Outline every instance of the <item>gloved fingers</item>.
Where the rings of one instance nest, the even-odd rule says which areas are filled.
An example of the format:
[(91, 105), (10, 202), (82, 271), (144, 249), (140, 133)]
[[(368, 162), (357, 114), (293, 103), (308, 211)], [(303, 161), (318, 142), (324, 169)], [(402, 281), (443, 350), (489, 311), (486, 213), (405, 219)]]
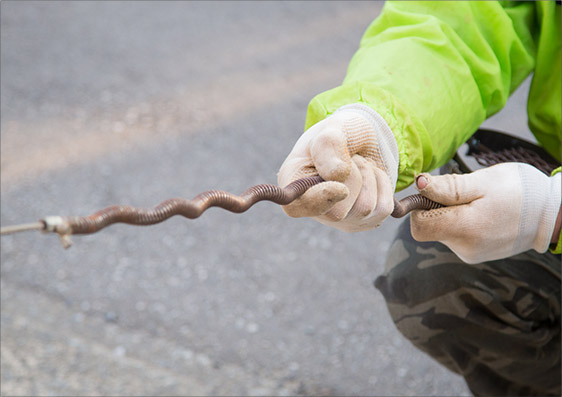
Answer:
[[(310, 188), (300, 197), (290, 204), (283, 207), (284, 211), (291, 217), (312, 217), (321, 215), (327, 212), (338, 202), (346, 198), (349, 194), (347, 187), (341, 183), (331, 181), (321, 183)], [(295, 180), (309, 176), (319, 175), (314, 167), (310, 158), (306, 157), (293, 157), (287, 158), (281, 167), (278, 174), (278, 185), (282, 187), (286, 186)]]
[(352, 208), (346, 217), (341, 221), (330, 225), (347, 232), (356, 232), (369, 230), (380, 225), (385, 218), (389, 216), (393, 209), (393, 189), (389, 178), (383, 170), (377, 168), (373, 160), (356, 155), (351, 159), (361, 172), (362, 180), (362, 186), (359, 194)]
[[(460, 237), (468, 240), (473, 233), (469, 230), (470, 228), (477, 229), (478, 222), (478, 214), (474, 214), (473, 207), (471, 204), (467, 204), (428, 210), (419, 210), (411, 212), (410, 221), (410, 226), (412, 237), (418, 242), (437, 241), (443, 242)], [(472, 231), (478, 234), (478, 230)]]
[(481, 231), (490, 228), (486, 223), (491, 219), (479, 217), (478, 211), (473, 203), (463, 205), (448, 207), (426, 211), (412, 211), (410, 223), (412, 237), (418, 242), (438, 241), (445, 245), (459, 257), (464, 262), (470, 264), (480, 263), (489, 260), (498, 259), (504, 255), (497, 255), (497, 246)]
[(352, 162), (347, 149), (346, 137), (339, 126), (324, 125), (322, 129), (314, 135), (308, 145), (310, 149), (310, 159), (308, 165), (302, 158), (300, 162), (292, 159), (287, 161), (283, 166), (292, 169), (292, 173), (302, 175), (303, 170), (314, 168), (321, 177), (327, 181), (331, 181), (335, 183), (328, 184), (324, 183), (310, 189), (300, 198), (286, 208), (286, 212), (292, 216), (306, 216), (319, 217), (327, 223), (340, 221), (346, 217), (353, 206), (361, 189), (362, 183), (362, 177), (357, 165)]
[(416, 177), (416, 186), (421, 195), (446, 206), (451, 206), (469, 203), (483, 196), (481, 182), (481, 178), (473, 173), (469, 174), (452, 174), (436, 176), (424, 173)]
[(356, 155), (352, 157), (352, 161), (356, 164), (362, 175), (362, 186), (358, 196), (346, 219), (351, 219), (360, 220), (364, 225), (368, 219), (368, 225), (379, 223), (393, 211), (393, 189), (388, 175), (381, 169), (377, 167), (374, 160)]
[(362, 186), (352, 207), (345, 218), (352, 219), (362, 219), (370, 215), (377, 205), (377, 181), (375, 171), (376, 167), (373, 161), (358, 155), (356, 155), (351, 158), (361, 175), (362, 181)]
[(343, 182), (349, 177), (352, 167), (352, 162), (347, 147), (347, 139), (339, 125), (327, 125), (324, 129), (314, 136), (310, 143), (310, 155), (313, 163), (319, 174), (323, 179)]
[(394, 189), (387, 173), (383, 170), (375, 166), (374, 170), (377, 184), (377, 204), (373, 212), (369, 215), (369, 219), (376, 222), (376, 227), (379, 224), (391, 214), (394, 209)]
[(295, 156), (289, 156), (282, 165), (278, 173), (278, 184), (280, 187), (284, 187), (296, 180), (305, 177), (318, 175), (317, 171), (312, 163), (311, 159), (307, 157)]
[(361, 191), (363, 183), (363, 178), (360, 170), (356, 163), (352, 161), (351, 163), (350, 172), (348, 176), (343, 182), (349, 193), (347, 197), (334, 205), (331, 209), (321, 216), (324, 221), (331, 222), (338, 222), (346, 218), (354, 205)]
[(349, 195), (349, 191), (346, 185), (339, 182), (331, 181), (327, 181), (314, 186), (307, 190), (302, 196), (298, 198), (290, 204), (282, 207), (287, 214), (292, 217), (318, 217), (328, 212), (339, 202), (346, 199)]

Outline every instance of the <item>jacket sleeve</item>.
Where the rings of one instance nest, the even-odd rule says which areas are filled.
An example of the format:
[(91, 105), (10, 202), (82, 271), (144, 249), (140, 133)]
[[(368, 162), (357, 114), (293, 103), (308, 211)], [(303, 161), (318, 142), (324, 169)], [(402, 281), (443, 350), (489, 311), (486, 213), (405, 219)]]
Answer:
[(318, 95), (309, 104), (305, 129), (331, 114), (343, 105), (359, 102), (371, 107), (383, 117), (395, 135), (399, 150), (400, 160), (397, 190), (401, 190), (413, 182), (415, 174), (433, 169), (447, 162), (462, 143), (467, 140), (484, 120), (501, 109), (509, 96), (534, 68), (536, 51), (534, 41), (536, 34), (535, 12), (533, 3), (465, 2), (400, 2), (386, 2), (379, 17), (369, 26), (360, 43), (360, 47), (353, 57), (342, 85)]

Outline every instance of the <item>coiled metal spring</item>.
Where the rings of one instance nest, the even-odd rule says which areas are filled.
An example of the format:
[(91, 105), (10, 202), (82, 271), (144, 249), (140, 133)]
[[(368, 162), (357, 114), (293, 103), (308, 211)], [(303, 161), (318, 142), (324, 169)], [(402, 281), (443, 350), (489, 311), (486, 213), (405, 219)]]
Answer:
[[(71, 244), (69, 236), (73, 234), (92, 234), (114, 223), (122, 223), (134, 225), (152, 225), (162, 222), (175, 215), (180, 215), (190, 219), (197, 218), (210, 207), (219, 207), (235, 213), (243, 213), (257, 202), (266, 200), (282, 205), (289, 204), (306, 192), (309, 188), (324, 181), (319, 175), (296, 180), (283, 188), (268, 184), (262, 184), (251, 187), (238, 196), (224, 191), (216, 190), (205, 191), (191, 200), (180, 198), (169, 199), (152, 208), (141, 208), (117, 205), (108, 207), (88, 216), (80, 217), (73, 216), (69, 217), (53, 216), (45, 218), (36, 223), (5, 228), (1, 228), (1, 234), (8, 234), (28, 230), (38, 230), (58, 233), (62, 243), (67, 249)], [(411, 211), (417, 209), (430, 210), (442, 206), (420, 195), (413, 195), (400, 200), (394, 199), (394, 210), (391, 215), (396, 218), (402, 217)]]
[(404, 216), (413, 210), (430, 210), (440, 208), (444, 206), (427, 198), (419, 194), (411, 195), (399, 201), (394, 197), (394, 209), (390, 216), (396, 218), (400, 218)]
[(175, 215), (180, 215), (190, 219), (197, 218), (210, 207), (219, 207), (235, 213), (243, 213), (257, 202), (266, 200), (282, 205), (289, 204), (304, 193), (307, 189), (323, 181), (321, 177), (315, 176), (296, 180), (284, 188), (280, 188), (274, 185), (262, 184), (251, 187), (238, 196), (224, 191), (216, 190), (205, 191), (191, 200), (176, 198), (167, 200), (152, 208), (146, 209), (127, 206), (114, 206), (106, 208), (92, 215), (85, 217), (64, 218), (70, 225), (73, 234), (88, 234), (96, 232), (109, 225), (120, 222), (135, 225), (150, 225), (159, 223)]

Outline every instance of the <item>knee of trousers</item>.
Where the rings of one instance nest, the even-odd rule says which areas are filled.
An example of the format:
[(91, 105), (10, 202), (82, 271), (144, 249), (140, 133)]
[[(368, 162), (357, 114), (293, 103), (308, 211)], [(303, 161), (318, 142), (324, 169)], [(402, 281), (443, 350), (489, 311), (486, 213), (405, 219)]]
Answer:
[(437, 243), (419, 243), (411, 238), (407, 220), (402, 226), (387, 256), (385, 273), (376, 279), (375, 284), (386, 300), (389, 312), (399, 331), (417, 347), (451, 370), (464, 376), (471, 389), (481, 394), (517, 395), (517, 390), (536, 390), (539, 395), (560, 395), (560, 258), (552, 255), (543, 255), (530, 251), (511, 258), (473, 265), (465, 264), (444, 245)]
[(474, 270), (460, 260), (455, 254), (442, 244), (437, 242), (420, 243), (414, 240), (410, 233), (408, 218), (400, 226), (396, 237), (386, 257), (384, 274), (377, 278), (375, 285), (383, 295), (389, 305), (403, 307), (402, 311), (410, 308), (417, 311), (422, 306), (440, 299), (445, 295), (465, 286), (473, 281), (469, 274)]
[(488, 318), (495, 318), (498, 322), (522, 329), (530, 329), (544, 323), (557, 324), (560, 319), (560, 274), (559, 259), (551, 255), (541, 255), (533, 251), (526, 252), (514, 257), (480, 264), (466, 264), (444, 245), (436, 242), (430, 243), (419, 243), (410, 236), (408, 219), (402, 224), (387, 256), (385, 273), (375, 280), (375, 285), (385, 298), (390, 312), (395, 322), (406, 316), (427, 317), (425, 323), (435, 322), (438, 314), (440, 319), (448, 317), (446, 323), (450, 324), (457, 318), (477, 323), (485, 322), (489, 326)]
[[(473, 287), (482, 281), (481, 269), (464, 263), (444, 245), (436, 242), (430, 243), (419, 243), (411, 237), (408, 218), (400, 227), (398, 234), (387, 255), (385, 273), (376, 279), (375, 284), (386, 300), (389, 312), (398, 329), (409, 339), (417, 345), (445, 329), (450, 329), (466, 322), (466, 317), (470, 310), (467, 306), (480, 299), (478, 290)], [(484, 295), (481, 299), (489, 299)]]
[(470, 310), (466, 305), (471, 301), (470, 292), (472, 288), (466, 288), (475, 276), (470, 274), (470, 268), (445, 246), (438, 243), (418, 243), (411, 237), (407, 222), (399, 232), (387, 256), (385, 273), (375, 280), (375, 285), (385, 298), (389, 313), (398, 330), (414, 345), (454, 372), (462, 373), (462, 366), (456, 361), (465, 362), (468, 356), (458, 346), (459, 341), (465, 339), (463, 330), (473, 320), (466, 318)]
[(481, 264), (467, 265), (443, 245), (438, 243), (417, 243), (403, 224), (388, 254), (385, 273), (375, 280), (375, 285), (385, 298), (390, 314), (399, 331), (415, 345), (457, 372), (463, 372), (469, 357), (475, 357), (481, 354), (489, 360), (509, 357), (515, 362), (524, 361), (533, 362), (535, 356), (543, 357), (541, 362), (548, 366), (560, 365), (560, 275), (551, 269), (559, 269), (559, 260), (533, 252), (524, 253), (516, 257)]

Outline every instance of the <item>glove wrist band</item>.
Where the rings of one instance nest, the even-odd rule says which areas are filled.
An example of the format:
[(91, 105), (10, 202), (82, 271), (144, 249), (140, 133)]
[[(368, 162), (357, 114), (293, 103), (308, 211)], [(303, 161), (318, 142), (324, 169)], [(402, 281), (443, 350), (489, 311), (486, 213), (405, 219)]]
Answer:
[(371, 108), (361, 103), (354, 103), (356, 104), (346, 105), (340, 108), (333, 114), (351, 113), (364, 119), (372, 126), (376, 134), (376, 140), (381, 149), (380, 150), (385, 167), (391, 181), (394, 191), (398, 177), (399, 161), (399, 153), (397, 143), (393, 133), (389, 126), (381, 115)]
[(540, 172), (528, 164), (519, 164), (519, 176), (522, 189), (521, 216), (520, 216), (518, 237), (514, 243), (514, 250), (523, 247), (534, 248), (538, 253), (543, 253), (548, 250), (552, 238), (561, 201), (561, 174), (557, 174), (552, 177), (548, 177), (541, 173), (537, 176)]
[(561, 183), (562, 179), (561, 178), (562, 174), (559, 173), (547, 179), (550, 183), (550, 188), (547, 192), (548, 196), (546, 198), (545, 207), (540, 222), (543, 226), (543, 230), (539, 230), (539, 233), (537, 234), (538, 252), (546, 252), (550, 246), (553, 232), (556, 226), (556, 221), (562, 200)]

